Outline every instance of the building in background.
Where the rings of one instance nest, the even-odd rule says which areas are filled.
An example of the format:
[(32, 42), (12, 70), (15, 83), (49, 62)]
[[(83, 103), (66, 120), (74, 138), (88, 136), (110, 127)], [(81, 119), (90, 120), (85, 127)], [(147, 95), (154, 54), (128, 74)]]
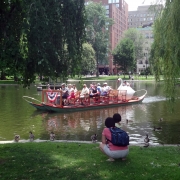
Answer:
[(160, 4), (158, 5), (154, 5), (138, 6), (137, 11), (129, 11), (128, 14), (128, 29), (131, 28), (135, 28), (142, 33), (145, 39), (145, 41), (143, 47), (143, 54), (144, 54), (143, 58), (137, 60), (137, 65), (136, 70), (137, 68), (137, 73), (140, 72), (146, 72), (146, 70), (149, 66), (149, 58), (152, 42), (153, 44), (153, 30), (152, 26), (154, 22), (159, 11), (160, 9), (161, 11), (163, 7), (164, 6)]
[(128, 14), (128, 28), (137, 28), (147, 26), (151, 26), (153, 23), (155, 19), (155, 12), (151, 10), (150, 5), (146, 5), (148, 6), (138, 6), (137, 11), (129, 11)]
[(137, 60), (136, 64), (137, 66), (136, 65), (137, 71), (135, 72), (140, 73), (138, 72), (143, 72), (145, 73), (147, 68), (149, 67), (149, 58), (151, 47), (152, 44), (154, 40), (153, 36), (153, 32), (152, 27), (146, 27), (142, 28), (137, 28), (138, 31), (142, 33), (142, 34), (145, 39), (143, 47), (143, 56), (142, 58)]
[[(100, 1), (105, 8), (106, 10), (106, 15), (114, 20), (114, 24), (110, 27), (110, 38), (109, 36), (110, 42), (110, 53), (111, 51), (112, 52), (122, 37), (124, 31), (126, 31), (128, 27), (128, 4), (123, 0), (85, 0), (86, 3), (84, 4), (88, 4), (89, 1), (97, 3), (100, 3)], [(100, 74), (103, 72), (112, 74), (116, 74), (116, 70), (113, 64), (113, 57), (111, 53), (108, 56), (109, 64), (105, 66), (100, 64), (98, 65)]]

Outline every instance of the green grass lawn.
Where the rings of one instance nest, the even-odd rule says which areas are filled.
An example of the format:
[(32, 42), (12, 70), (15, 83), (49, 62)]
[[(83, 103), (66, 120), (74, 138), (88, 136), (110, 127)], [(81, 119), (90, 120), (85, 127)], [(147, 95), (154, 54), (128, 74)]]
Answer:
[(127, 161), (117, 160), (114, 162), (106, 162), (107, 157), (100, 152), (98, 144), (94, 143), (94, 144), (47, 142), (38, 143), (34, 142), (35, 143), (24, 143), (2, 144), (0, 146), (0, 179), (3, 180), (16, 179), (21, 180), (26, 179), (41, 180), (39, 179), (48, 180), (85, 180), (89, 179), (96, 180), (105, 180), (103, 179), (112, 180), (120, 179), (137, 180), (179, 180), (180, 174), (180, 148), (171, 146), (167, 147), (149, 147), (147, 148), (135, 146), (129, 146), (130, 152), (126, 160)]
[(11, 84), (16, 84), (18, 83), (13, 80), (0, 80), (0, 84), (8, 84), (6, 85)]
[[(128, 75), (123, 76), (125, 75), (123, 75), (119, 76), (115, 75), (113, 76), (99, 76), (98, 78), (95, 76), (89, 76), (85, 77), (87, 76), (82, 76), (81, 79), (84, 80), (98, 80), (96, 79), (101, 80), (117, 80), (119, 77), (123, 79), (124, 80), (131, 80)], [(154, 76), (151, 75), (147, 76), (147, 79), (146, 76), (134, 76), (134, 80), (155, 80)], [(76, 80), (79, 80), (80, 78), (76, 76), (76, 77), (72, 79)]]

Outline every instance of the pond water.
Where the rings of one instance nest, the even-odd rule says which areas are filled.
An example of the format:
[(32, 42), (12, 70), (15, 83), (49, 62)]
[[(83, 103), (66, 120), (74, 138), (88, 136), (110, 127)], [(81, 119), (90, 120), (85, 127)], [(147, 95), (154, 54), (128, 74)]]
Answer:
[[(29, 131), (33, 132), (35, 136), (35, 139), (48, 140), (50, 131), (54, 131), (56, 135), (56, 139), (63, 140), (68, 140), (89, 141), (92, 134), (97, 133), (99, 142), (101, 139), (101, 133), (104, 127), (104, 122), (107, 117), (112, 117), (114, 113), (120, 113), (122, 117), (121, 127), (129, 133), (130, 137), (130, 143), (132, 144), (143, 143), (146, 134), (149, 134), (152, 143), (157, 144), (157, 143), (164, 144), (176, 144), (180, 143), (180, 100), (178, 100), (174, 106), (174, 112), (171, 114), (171, 107), (169, 107), (163, 92), (163, 84), (159, 83), (144, 81), (137, 81), (132, 83), (132, 86), (134, 90), (147, 89), (148, 93), (143, 102), (139, 104), (113, 108), (109, 108), (98, 110), (87, 111), (71, 113), (66, 113), (62, 114), (58, 113), (50, 113), (38, 111), (21, 98), (25, 95), (33, 97), (37, 99), (41, 100), (41, 92), (37, 91), (37, 87), (33, 85), (30, 89), (25, 89), (18, 85), (0, 86), (0, 123), (1, 121), (0, 130), (0, 141), (12, 140), (15, 134), (19, 134), (22, 139), (27, 140), (29, 136)], [(114, 81), (109, 81), (108, 84), (115, 88), (119, 85)], [(162, 129), (158, 131), (154, 131), (154, 126), (158, 127), (162, 127)], [(73, 82), (79, 87), (79, 81)], [(162, 122), (158, 121), (161, 117), (164, 118)], [(91, 83), (87, 81), (87, 86)], [(126, 119), (130, 120), (127, 124)]]

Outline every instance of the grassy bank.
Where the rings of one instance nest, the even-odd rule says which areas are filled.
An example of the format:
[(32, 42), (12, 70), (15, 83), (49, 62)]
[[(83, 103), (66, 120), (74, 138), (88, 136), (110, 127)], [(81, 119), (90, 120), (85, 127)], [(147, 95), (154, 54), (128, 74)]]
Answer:
[[(81, 79), (84, 80), (98, 80), (96, 79), (101, 80), (117, 80), (119, 77), (123, 79), (124, 80), (131, 80), (128, 75), (123, 76), (125, 75), (123, 75), (119, 76), (116, 75), (112, 76), (99, 76), (98, 78), (95, 76), (82, 76)], [(136, 80), (155, 80), (154, 76), (149, 76), (151, 75), (147, 76), (147, 79), (146, 76), (134, 76), (133, 79)], [(72, 79), (76, 80), (80, 80), (79, 79), (78, 77), (76, 77)]]
[(26, 179), (60, 180), (87, 180), (85, 179), (102, 180), (106, 179), (109, 180), (122, 179), (145, 180), (149, 179), (168, 180), (178, 180), (180, 176), (180, 147), (154, 147), (142, 148), (135, 146), (130, 146), (130, 152), (126, 161), (118, 160), (114, 162), (106, 162), (107, 157), (100, 152), (97, 144), (62, 143), (52, 142), (34, 143), (22, 143), (6, 144), (0, 145), (0, 180), (15, 179), (21, 180)]
[[(98, 78), (95, 76), (83, 76), (80, 78), (81, 77), (76, 76), (73, 78), (69, 78), (70, 81), (76, 80), (80, 81), (80, 80), (84, 81), (85, 80), (97, 80), (104, 81), (113, 80), (117, 80), (119, 77), (123, 79), (124, 80), (131, 81), (131, 78), (130, 80), (128, 75), (123, 76), (125, 75), (118, 76), (116, 75), (111, 75), (113, 76), (99, 76)], [(155, 80), (154, 76), (148, 75), (150, 76), (145, 77), (147, 76), (142, 75), (140, 76), (134, 76), (134, 78), (132, 79), (137, 80)], [(18, 83), (13, 80), (14, 79), (10, 79), (8, 80), (0, 80), (0, 84), (16, 84)], [(43, 83), (47, 84), (49, 82), (43, 82), (39, 81), (38, 77), (35, 81), (35, 84)], [(57, 81), (57, 82), (61, 82), (58, 78)]]
[(11, 84), (16, 84), (18, 83), (13, 80), (0, 80), (0, 84), (8, 84), (6, 85)]

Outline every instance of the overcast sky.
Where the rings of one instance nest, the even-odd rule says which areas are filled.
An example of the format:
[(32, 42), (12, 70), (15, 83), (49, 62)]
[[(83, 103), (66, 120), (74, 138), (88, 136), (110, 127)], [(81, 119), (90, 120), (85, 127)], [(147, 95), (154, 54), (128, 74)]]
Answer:
[(154, 0), (125, 0), (126, 3), (127, 1), (128, 7), (128, 11), (136, 11), (138, 6), (149, 5), (150, 5), (154, 2), (156, 1)]

